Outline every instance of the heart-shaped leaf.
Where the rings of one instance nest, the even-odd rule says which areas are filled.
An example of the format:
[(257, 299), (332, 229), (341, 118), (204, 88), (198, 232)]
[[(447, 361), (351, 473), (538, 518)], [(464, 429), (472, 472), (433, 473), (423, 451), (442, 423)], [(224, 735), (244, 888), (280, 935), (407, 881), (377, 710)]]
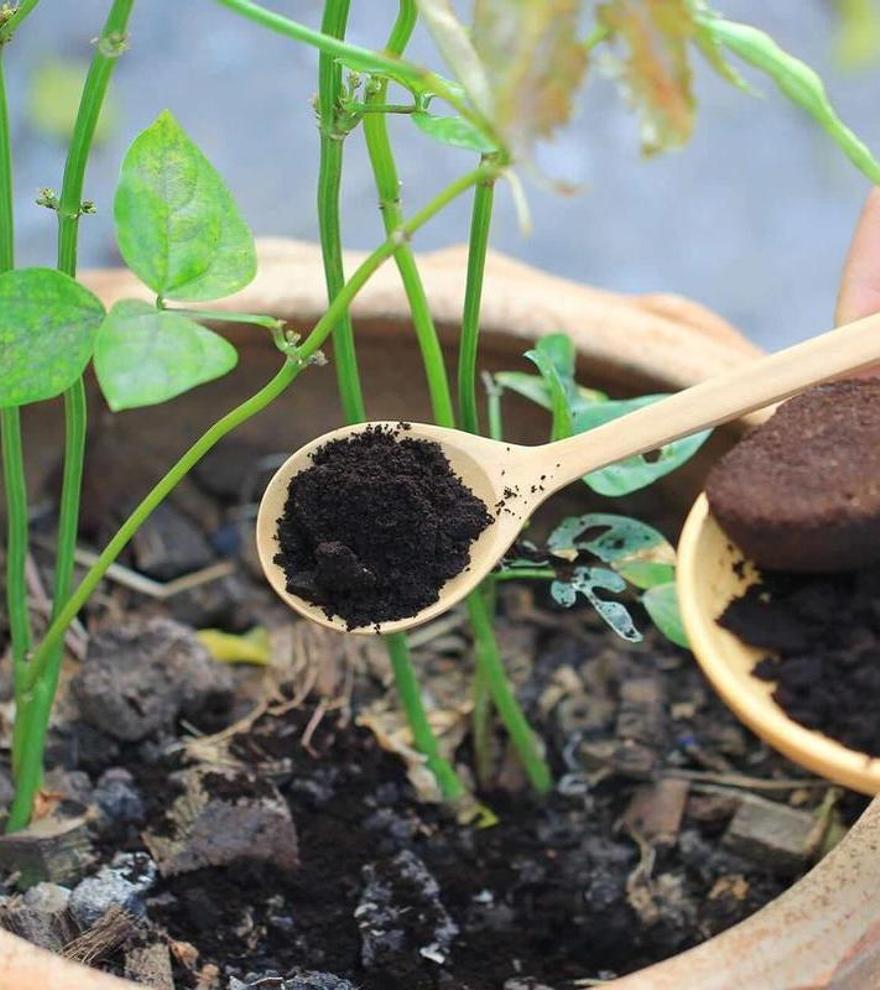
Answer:
[[(706, 430), (663, 446), (654, 458), (650, 460), (643, 455), (636, 456), (591, 473), (584, 478), (585, 483), (594, 491), (601, 495), (619, 497), (646, 487), (679, 467), (692, 457), (712, 432)], [(595, 428), (633, 411), (661, 400), (665, 395), (660, 394), (643, 396), (629, 400), (613, 401), (580, 406), (572, 416), (574, 433), (582, 433)]]
[(83, 372), (91, 356), (95, 334), (104, 316), (104, 307), (94, 295), (70, 277), (52, 269), (32, 268), (12, 271), (0, 275), (0, 407), (10, 407), (55, 397), (73, 385)]
[(256, 258), (253, 238), (223, 180), (169, 112), (165, 111), (135, 140), (125, 157), (115, 199), (114, 212), (118, 244), (125, 262), (158, 296), (180, 300), (209, 300), (228, 295), (246, 286), (256, 274)]
[(226, 373), (236, 365), (238, 356), (234, 347), (221, 336), (180, 314), (156, 308), (142, 301), (126, 300), (115, 304), (101, 326), (95, 342), (95, 368), (102, 391), (113, 411), (158, 404)]

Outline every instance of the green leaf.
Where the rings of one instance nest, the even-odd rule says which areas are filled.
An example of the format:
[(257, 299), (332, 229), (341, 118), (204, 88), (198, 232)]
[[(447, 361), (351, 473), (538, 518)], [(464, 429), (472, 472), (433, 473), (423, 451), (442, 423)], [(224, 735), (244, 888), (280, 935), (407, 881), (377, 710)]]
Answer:
[[(497, 373), (494, 377), (497, 384), (504, 388), (519, 394), (549, 411), (552, 407), (548, 388), (544, 379), (539, 375), (511, 371)], [(576, 385), (577, 403), (582, 404), (606, 401), (608, 396), (602, 392)]]
[(99, 299), (70, 277), (52, 269), (32, 268), (12, 271), (0, 275), (0, 407), (12, 407), (55, 397), (75, 383), (83, 373), (92, 353), (95, 334), (104, 316), (104, 308)]
[(192, 388), (225, 374), (237, 364), (237, 353), (232, 345), (221, 336), (182, 315), (158, 309), (142, 301), (126, 300), (115, 304), (101, 326), (95, 344), (95, 369), (103, 393), (113, 411), (152, 405), (166, 401)]
[[(644, 488), (681, 466), (696, 453), (711, 433), (708, 429), (663, 446), (654, 459), (649, 460), (642, 454), (614, 464), (585, 476), (584, 481), (594, 492), (609, 497), (618, 497)], [(613, 401), (580, 407), (572, 416), (574, 433), (586, 432), (631, 412), (665, 398), (663, 394), (643, 396), (629, 400)]]
[(532, 361), (538, 368), (548, 391), (552, 416), (551, 439), (554, 441), (572, 436), (572, 420), (568, 398), (568, 391), (552, 355), (548, 354), (540, 345), (536, 349), (526, 352), (525, 357)]
[(124, 159), (114, 205), (117, 238), (124, 261), (155, 293), (164, 298), (193, 301), (214, 299), (234, 293), (251, 282), (257, 269), (253, 238), (223, 180), (169, 112), (165, 111), (135, 140)]
[(648, 589), (658, 585), (665, 584), (675, 579), (675, 565), (647, 560), (634, 560), (630, 562), (614, 563), (615, 570), (632, 585), (641, 589)]
[(621, 602), (604, 600), (597, 595), (596, 589), (619, 593), (625, 590), (627, 583), (614, 571), (603, 568), (577, 567), (569, 581), (554, 581), (551, 587), (551, 594), (555, 601), (567, 608), (575, 604), (578, 594), (582, 594), (591, 604), (603, 620), (622, 638), (631, 642), (639, 642), (642, 638), (627, 609)]
[(641, 601), (657, 628), (672, 642), (687, 649), (690, 646), (681, 616), (678, 601), (675, 581), (649, 588), (641, 597)]
[(440, 142), (451, 146), (480, 153), (490, 153), (498, 150), (496, 145), (473, 124), (461, 117), (439, 116), (422, 111), (418, 111), (410, 115), (412, 120), (422, 132)]
[(829, 135), (855, 166), (875, 184), (880, 184), (880, 165), (867, 147), (839, 117), (829, 99), (822, 80), (812, 68), (783, 49), (766, 33), (749, 25), (726, 20), (706, 10), (700, 10), (697, 21), (722, 45), (746, 62), (770, 77), (785, 96), (812, 116)]

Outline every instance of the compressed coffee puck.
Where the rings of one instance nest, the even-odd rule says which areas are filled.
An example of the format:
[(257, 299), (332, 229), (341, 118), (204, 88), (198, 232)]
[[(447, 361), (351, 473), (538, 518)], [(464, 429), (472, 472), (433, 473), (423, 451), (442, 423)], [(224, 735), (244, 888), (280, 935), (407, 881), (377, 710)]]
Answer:
[(880, 380), (846, 380), (818, 386), (785, 402), (766, 423), (757, 428), (718, 462), (709, 475), (706, 490), (712, 513), (727, 535), (749, 559), (764, 569), (819, 573), (852, 570), (880, 562)]

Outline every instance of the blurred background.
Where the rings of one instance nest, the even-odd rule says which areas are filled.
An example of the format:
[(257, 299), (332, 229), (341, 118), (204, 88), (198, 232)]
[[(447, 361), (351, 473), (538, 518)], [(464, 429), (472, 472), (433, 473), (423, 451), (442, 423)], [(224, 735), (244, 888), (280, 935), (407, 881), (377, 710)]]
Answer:
[[(575, 123), (540, 155), (548, 174), (580, 184), (580, 194), (566, 198), (530, 185), (535, 230), (528, 238), (519, 234), (508, 190), (500, 192), (492, 241), (495, 248), (563, 276), (619, 291), (677, 291), (712, 307), (765, 347), (775, 348), (829, 328), (841, 261), (868, 185), (811, 120), (783, 100), (768, 81), (749, 75), (764, 97), (743, 95), (698, 64), (700, 114), (694, 139), (685, 150), (646, 161), (640, 157), (638, 125), (611, 83), (594, 72), (582, 95)], [(86, 196), (95, 200), (99, 212), (82, 223), (82, 264), (105, 265), (117, 262), (111, 223), (111, 196), (122, 155), (129, 142), (165, 106), (171, 109), (226, 178), (255, 233), (316, 240), (314, 197), (318, 138), (309, 98), (315, 89), (316, 53), (243, 21), (211, 0), (140, 0), (132, 18), (130, 50), (120, 62), (86, 185)], [(44, 0), (6, 53), (16, 166), (19, 264), (53, 264), (55, 215), (33, 204), (39, 186), (60, 186), (65, 144), (84, 67), (108, 6), (107, 0)], [(842, 117), (876, 151), (880, 150), (880, 73), (876, 13), (842, 39), (840, 10), (861, 8), (871, 16), (873, 0), (718, 0), (724, 14), (769, 30), (781, 44), (819, 70)], [(441, 146), (422, 136), (405, 117), (391, 120), (408, 211), (473, 163), (470, 154)], [(381, 239), (375, 196), (360, 133), (349, 138), (343, 210), (345, 244), (369, 249)], [(397, 11), (395, 0), (353, 0), (350, 41), (379, 47)], [(423, 251), (467, 239), (468, 205), (462, 200), (417, 236), (416, 247)], [(320, 0), (265, 0), (267, 5), (315, 27), (320, 22)], [(412, 60), (437, 63), (430, 40), (420, 31), (410, 49)]]

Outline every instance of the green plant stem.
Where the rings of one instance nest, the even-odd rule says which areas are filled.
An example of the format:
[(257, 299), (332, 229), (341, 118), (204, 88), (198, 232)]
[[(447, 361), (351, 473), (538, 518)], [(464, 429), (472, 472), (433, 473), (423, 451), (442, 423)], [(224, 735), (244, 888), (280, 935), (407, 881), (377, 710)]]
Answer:
[[(7, 520), (6, 573), (6, 597), (15, 685), (20, 685), (31, 641), (25, 570), (28, 547), (28, 517), (27, 494), (19, 407), (0, 409), (0, 437), (2, 441), (3, 474)], [(0, 48), (0, 272), (8, 271), (14, 266), (14, 219), (11, 145), (3, 59)]]
[(505, 571), (492, 572), (487, 577), (485, 581), (495, 583), (504, 582), (510, 580), (530, 579), (531, 580), (554, 580), (558, 578), (557, 572), (550, 568), (518, 568)]
[(473, 122), (492, 139), (493, 144), (502, 144), (491, 125), (461, 96), (458, 90), (434, 73), (396, 57), (346, 43), (329, 35), (314, 30), (248, 0), (216, 0), (222, 5), (253, 22), (285, 36), (312, 46), (337, 58), (350, 67), (361, 71), (385, 74), (419, 93), (430, 92), (440, 97), (467, 119)]
[(496, 383), (492, 375), (487, 372), (483, 372), (482, 377), (487, 398), (488, 433), (491, 438), (499, 441), (503, 441), (503, 421), (501, 403), (503, 389)]
[(392, 256), (400, 241), (412, 235), (456, 198), (483, 178), (488, 170), (483, 165), (454, 181), (367, 257), (354, 273), (299, 349), (295, 359), (290, 359), (267, 385), (212, 426), (186, 452), (138, 505), (84, 577), (59, 614), (53, 621), (35, 652), (28, 668), (28, 686), (32, 687), (44, 672), (47, 656), (60, 641), (70, 623), (86, 602), (110, 566), (141, 524), (188, 472), (222, 437), (264, 408), (292, 382), (301, 369), (323, 346), (338, 318), (380, 266)]
[[(27, 490), (23, 451), (20, 408), (12, 407), (0, 410), (0, 438), (7, 517), (6, 578), (6, 596), (13, 666), (13, 688), (16, 701), (16, 717), (13, 732), (12, 755), (13, 772), (17, 777), (19, 757), (28, 722), (26, 706), (19, 707), (18, 699), (22, 698), (31, 638), (26, 573), (29, 536)], [(10, 271), (14, 265), (14, 221), (12, 157), (3, 53), (0, 47), (0, 271)]]
[[(65, 166), (58, 206), (58, 269), (72, 277), (76, 275), (79, 222), (82, 210), (84, 180), (95, 131), (115, 64), (125, 47), (125, 35), (134, 0), (114, 0), (98, 40), (84, 85)], [(17, 718), (23, 718), (24, 729), (15, 736), (13, 747), (13, 765), (17, 767), (16, 792), (7, 827), (10, 832), (22, 827), (29, 821), (34, 798), (40, 786), (45, 738), (63, 658), (63, 639), (59, 639), (46, 656), (38, 684), (29, 669), (25, 689), (17, 698)], [(87, 404), (84, 384), (81, 378), (64, 393), (65, 445), (53, 593), (52, 620), (56, 619), (63, 610), (70, 593), (78, 528), (87, 425)]]
[(426, 764), (433, 774), (445, 800), (455, 800), (464, 796), (466, 790), (451, 765), (440, 753), (435, 734), (428, 720), (404, 635), (399, 633), (385, 637), (397, 690), (411, 730), (416, 748), (424, 755)]
[(475, 434), (480, 433), (476, 391), (476, 370), (478, 350), (482, 293), (494, 198), (494, 180), (482, 183), (475, 189), (471, 223), (466, 286), (459, 351), (458, 372), (458, 404), (462, 429)]
[[(445, 800), (457, 800), (467, 792), (452, 766), (440, 753), (438, 744), (424, 710), (408, 644), (404, 633), (386, 636), (385, 641), (395, 678), (396, 685), (417, 749), (423, 754)], [(448, 418), (446, 425), (453, 425), (442, 357), (425, 295), (409, 243), (403, 240), (396, 249), (394, 255), (406, 292), (426, 368), (435, 415)], [(389, 235), (403, 223), (398, 194), (399, 184), (388, 138), (386, 122), (383, 113), (368, 113), (364, 120), (365, 137), (377, 185), (385, 230)], [(398, 16), (392, 29), (387, 50), (398, 57), (405, 48), (416, 22), (416, 10), (413, 0), (401, 0)], [(384, 105), (387, 97), (387, 83), (383, 83), (367, 96), (367, 106), (372, 110)]]
[(517, 752), (532, 786), (541, 794), (548, 792), (552, 786), (552, 778), (549, 768), (540, 751), (537, 740), (514, 695), (502, 662), (494, 635), (490, 613), (482, 594), (478, 591), (468, 596), (467, 603), (470, 620), (474, 632), (479, 675), (483, 680), (495, 706)]
[[(317, 201), (320, 239), (329, 304), (336, 297), (345, 282), (341, 240), (340, 197), (345, 133), (337, 129), (337, 116), (342, 85), (342, 68), (336, 57), (322, 50), (319, 56), (319, 76), (318, 107), (320, 127), (320, 158)], [(353, 423), (366, 420), (366, 413), (358, 369), (353, 326), (350, 314), (346, 309), (333, 331), (333, 345), (339, 394), (346, 422)], [(322, 33), (340, 39), (344, 38), (351, 0), (325, 0)]]
[[(445, 363), (425, 290), (411, 246), (402, 242), (394, 256), (407, 298), (427, 380), (434, 419), (441, 426), (454, 427), (455, 421)], [(400, 225), (403, 216), (400, 199), (400, 183), (388, 133), (387, 122), (382, 114), (366, 116), (363, 122), (365, 139), (377, 189), (385, 231), (391, 231)], [(412, 0), (405, 0), (400, 5), (400, 13), (389, 38), (387, 49), (398, 54), (405, 48), (415, 24), (415, 6)], [(387, 97), (387, 80), (382, 80), (370, 90), (366, 102), (382, 104)]]
[(34, 10), (40, 0), (21, 0), (11, 17), (0, 28), (0, 45), (4, 45), (10, 41), (16, 31), (24, 21)]
[(172, 308), (165, 307), (170, 312), (182, 315), (197, 321), (225, 323), (246, 324), (255, 325), (272, 331), (284, 328), (284, 321), (267, 315), (214, 310), (194, 310), (186, 308)]

